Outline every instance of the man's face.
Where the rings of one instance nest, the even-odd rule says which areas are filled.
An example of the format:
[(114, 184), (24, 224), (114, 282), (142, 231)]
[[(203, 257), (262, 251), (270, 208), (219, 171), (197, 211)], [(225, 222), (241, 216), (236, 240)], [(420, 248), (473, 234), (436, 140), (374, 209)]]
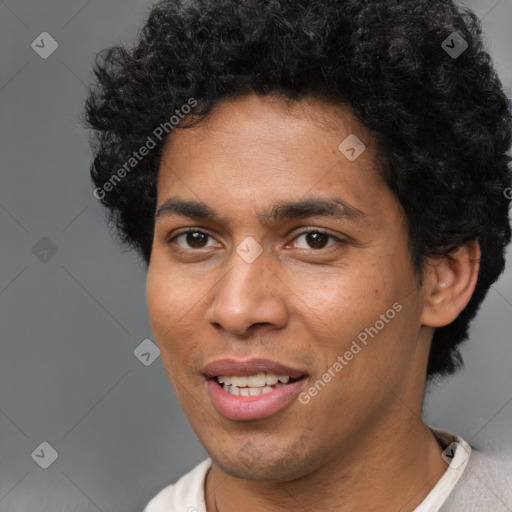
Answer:
[[(189, 421), (213, 460), (227, 473), (242, 478), (279, 481), (300, 477), (340, 456), (356, 458), (357, 441), (389, 431), (393, 421), (419, 421), (414, 414), (420, 414), (430, 331), (421, 325), (423, 298), (408, 250), (406, 218), (400, 204), (379, 175), (372, 139), (348, 110), (309, 100), (287, 106), (280, 99), (250, 96), (222, 103), (194, 128), (173, 131), (163, 153), (158, 178), (157, 212), (168, 199), (204, 203), (215, 215), (186, 217), (168, 203), (156, 218), (154, 239), (147, 280), (147, 296), (151, 324), (166, 370)], [(309, 201), (342, 201), (346, 206), (329, 215), (319, 209), (282, 208), (267, 216), (277, 204)], [(352, 133), (366, 144), (366, 150), (352, 162), (338, 147)], [(267, 380), (249, 379), (258, 389), (243, 391), (244, 380), (235, 379), (237, 390), (220, 385), (215, 377), (238, 377), (266, 373)], [(295, 377), (290, 382), (274, 385), (272, 373)]]

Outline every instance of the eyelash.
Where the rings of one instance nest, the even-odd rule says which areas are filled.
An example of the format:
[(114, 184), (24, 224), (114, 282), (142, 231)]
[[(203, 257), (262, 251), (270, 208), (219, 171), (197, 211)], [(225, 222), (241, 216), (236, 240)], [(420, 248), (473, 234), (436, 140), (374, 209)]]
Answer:
[[(347, 242), (327, 232), (315, 228), (309, 230), (303, 231), (297, 234), (293, 239), (294, 240), (301, 236), (306, 235), (310, 233), (316, 233), (324, 235), (336, 241), (336, 244), (319, 249), (299, 249), (303, 251), (314, 252), (326, 251), (333, 248), (337, 245), (342, 245)], [(191, 227), (179, 232), (174, 234), (167, 240), (167, 244), (172, 244), (176, 238), (185, 234), (190, 233), (201, 233), (211, 238), (215, 238), (208, 233), (200, 229)], [(177, 246), (177, 250), (180, 252), (200, 251), (208, 247), (197, 249), (185, 249), (181, 247)]]

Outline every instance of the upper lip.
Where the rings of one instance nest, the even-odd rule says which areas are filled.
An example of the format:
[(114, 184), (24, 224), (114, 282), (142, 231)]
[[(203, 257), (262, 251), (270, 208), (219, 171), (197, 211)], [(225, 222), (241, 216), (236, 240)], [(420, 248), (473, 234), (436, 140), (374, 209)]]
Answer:
[(220, 376), (248, 376), (266, 372), (279, 375), (287, 375), (294, 379), (297, 379), (308, 374), (304, 370), (293, 368), (271, 360), (263, 359), (251, 359), (243, 361), (239, 361), (232, 359), (220, 359), (208, 364), (203, 370), (204, 374), (207, 378), (212, 378)]

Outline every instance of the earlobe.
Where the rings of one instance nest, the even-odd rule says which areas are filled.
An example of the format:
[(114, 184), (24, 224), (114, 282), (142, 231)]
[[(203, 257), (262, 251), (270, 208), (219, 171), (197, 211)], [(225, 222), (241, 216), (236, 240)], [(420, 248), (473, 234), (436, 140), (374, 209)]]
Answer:
[(477, 241), (466, 243), (447, 255), (430, 259), (427, 263), (423, 287), (425, 292), (423, 313), (421, 319), (423, 325), (431, 327), (442, 327), (454, 321), (470, 300), (477, 283), (481, 253), (479, 245)]

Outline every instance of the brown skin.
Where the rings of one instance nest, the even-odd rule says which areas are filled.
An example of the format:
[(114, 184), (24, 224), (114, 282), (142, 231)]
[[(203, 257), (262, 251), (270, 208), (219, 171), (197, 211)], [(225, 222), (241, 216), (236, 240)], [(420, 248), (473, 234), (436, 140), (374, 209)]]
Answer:
[[(176, 215), (158, 216), (147, 279), (147, 296), (151, 325), (167, 372), (186, 415), (213, 462), (206, 484), (208, 512), (313, 510), (318, 512), (367, 510), (412, 510), (421, 502), (446, 470), (439, 444), (421, 419), (428, 355), (434, 327), (449, 324), (468, 303), (476, 283), (480, 253), (477, 242), (462, 247), (452, 255), (426, 264), (421, 287), (408, 250), (406, 217), (398, 200), (380, 177), (371, 134), (358, 123), (348, 107), (337, 107), (312, 99), (290, 104), (279, 98), (250, 96), (222, 102), (194, 128), (173, 131), (165, 147), (158, 176), (157, 210), (168, 197), (204, 202), (220, 214), (226, 222), (191, 219)], [(404, 307), (306, 406), (295, 400), (271, 417), (253, 421), (232, 421), (220, 415), (212, 405), (202, 371), (207, 364), (224, 357), (244, 360), (259, 356), (307, 371), (306, 390), (348, 350), (352, 341), (397, 302)], [(277, 202), (312, 198), (339, 198), (366, 214), (362, 220), (316, 217), (282, 220), (276, 224), (260, 225), (257, 215)], [(366, 151), (351, 163), (337, 148), (351, 132), (366, 144)], [(250, 265), (235, 252), (238, 245), (250, 235), (263, 247), (263, 253)], [(210, 235), (197, 242), (186, 235), (167, 241), (188, 226)], [(336, 237), (316, 241), (303, 233), (309, 227)]]

